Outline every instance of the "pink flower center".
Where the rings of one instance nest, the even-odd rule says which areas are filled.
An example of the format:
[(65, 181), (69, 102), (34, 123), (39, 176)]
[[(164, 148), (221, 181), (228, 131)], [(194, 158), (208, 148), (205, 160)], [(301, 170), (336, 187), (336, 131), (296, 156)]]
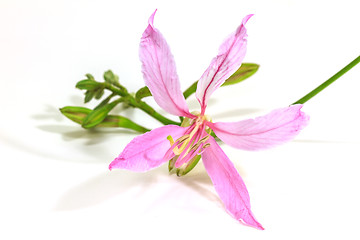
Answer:
[(177, 168), (186, 163), (198, 155), (205, 151), (203, 150), (211, 145), (207, 142), (209, 138), (208, 128), (206, 125), (206, 121), (208, 121), (208, 117), (205, 115), (199, 115), (194, 119), (184, 119), (183, 123), (185, 123), (183, 127), (190, 126), (184, 135), (174, 141), (170, 134), (167, 138), (169, 141), (171, 146), (165, 155), (165, 158), (172, 159), (176, 158), (175, 167)]

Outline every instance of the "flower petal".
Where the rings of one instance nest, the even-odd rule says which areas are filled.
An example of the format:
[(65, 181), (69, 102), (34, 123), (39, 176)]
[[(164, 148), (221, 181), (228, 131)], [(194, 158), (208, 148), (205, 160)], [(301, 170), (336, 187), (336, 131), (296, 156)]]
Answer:
[(246, 23), (252, 15), (248, 15), (243, 19), (241, 24), (234, 33), (227, 38), (222, 44), (219, 49), (218, 55), (213, 59), (210, 65), (199, 80), (197, 85), (196, 96), (198, 100), (201, 105), (203, 111), (205, 110), (209, 96), (218, 88), (223, 84), (225, 80), (233, 74), (241, 65), (241, 63), (246, 53), (247, 37), (245, 25)]
[(305, 113), (301, 111), (302, 105), (298, 104), (299, 105), (293, 105), (285, 108), (277, 109), (266, 115), (252, 119), (245, 120), (237, 122), (227, 122), (207, 123), (210, 128), (212, 128), (216, 135), (227, 144), (236, 148), (247, 150), (256, 150), (265, 149), (291, 140), (307, 125), (309, 118)]
[(140, 59), (142, 63), (142, 70), (145, 82), (158, 105), (168, 112), (174, 115), (180, 116), (193, 117), (189, 112), (185, 99), (181, 91), (175, 64), (174, 60), (169, 47), (166, 41), (160, 32), (153, 26), (153, 21), (156, 10), (149, 19), (149, 24), (142, 36), (140, 44)]
[(213, 137), (210, 137), (209, 141), (210, 145), (202, 154), (203, 163), (213, 183), (216, 190), (224, 204), (228, 212), (236, 219), (246, 224), (262, 230), (265, 229), (256, 220), (250, 208), (250, 197), (243, 181), (233, 164), (222, 150)]
[(135, 171), (143, 172), (159, 166), (163, 163), (170, 159), (164, 159), (164, 155), (171, 145), (167, 139), (167, 135), (168, 137), (171, 133), (171, 137), (178, 138), (185, 134), (186, 128), (174, 125), (166, 125), (136, 137), (126, 146), (121, 154), (110, 163), (109, 168), (111, 170), (115, 168), (125, 169)]

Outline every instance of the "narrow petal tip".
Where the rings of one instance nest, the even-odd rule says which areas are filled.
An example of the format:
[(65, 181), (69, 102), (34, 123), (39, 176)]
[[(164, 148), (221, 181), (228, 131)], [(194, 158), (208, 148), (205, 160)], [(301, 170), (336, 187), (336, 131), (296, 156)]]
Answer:
[(242, 24), (246, 24), (249, 19), (253, 16), (254, 16), (254, 14), (251, 14), (247, 15), (247, 16), (243, 18)]
[(237, 219), (240, 223), (245, 225), (248, 226), (255, 228), (259, 230), (265, 230), (263, 226), (256, 220), (252, 213), (250, 213), (250, 214), (247, 218), (243, 218), (237, 217)]
[(109, 167), (110, 172), (113, 168), (118, 168), (115, 166), (117, 166), (119, 161), (119, 157), (116, 158), (110, 163), (108, 169)]
[(155, 15), (157, 11), (157, 9), (155, 9), (155, 10), (151, 16), (149, 18), (148, 23), (153, 29), (154, 27), (153, 23)]
[(242, 61), (245, 56), (246, 52), (247, 40), (247, 31), (245, 25), (245, 23), (254, 15), (250, 14), (245, 17), (242, 21), (239, 27), (220, 45), (218, 55), (214, 58), (212, 60), (208, 68), (203, 74), (197, 84), (196, 96), (201, 106), (203, 112), (204, 112), (207, 104), (208, 99), (212, 93), (222, 85), (241, 65)]
[(155, 14), (157, 10), (155, 10), (148, 20), (148, 25), (144, 32), (140, 41), (139, 57), (142, 63), (142, 71), (145, 83), (149, 89), (158, 105), (166, 111), (171, 114), (178, 116), (193, 117), (190, 113), (184, 97), (180, 87), (180, 84), (176, 70), (176, 65), (173, 56), (165, 39), (162, 35), (159, 30), (154, 27), (153, 22)]

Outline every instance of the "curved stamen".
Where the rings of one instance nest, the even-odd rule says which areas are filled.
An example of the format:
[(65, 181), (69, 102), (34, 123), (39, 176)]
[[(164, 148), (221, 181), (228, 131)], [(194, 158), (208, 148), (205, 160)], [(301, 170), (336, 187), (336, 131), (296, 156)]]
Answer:
[(177, 168), (181, 166), (185, 161), (184, 162), (184, 157), (188, 154), (193, 143), (197, 141), (196, 140), (200, 137), (198, 137), (198, 134), (194, 134), (186, 146), (180, 154), (178, 159), (175, 164), (176, 169)]
[(199, 154), (200, 149), (202, 149), (202, 147), (206, 142), (209, 138), (209, 136), (205, 129), (205, 125), (201, 124), (197, 132), (196, 132), (194, 137), (190, 139), (189, 144), (179, 156), (175, 164), (175, 167), (178, 168), (189, 161), (195, 156)]
[(184, 164), (192, 161), (192, 159), (203, 152), (205, 148), (211, 144), (207, 143), (209, 137), (208, 127), (206, 123), (209, 119), (207, 116), (200, 115), (195, 119), (191, 120), (192, 124), (189, 128), (185, 133), (185, 134), (174, 141), (171, 136), (167, 138), (170, 142), (171, 147), (170, 147), (163, 158), (172, 159), (173, 163), (172, 163), (177, 169)]
[(204, 149), (210, 146), (210, 143), (207, 143), (203, 145), (202, 148)]
[(186, 131), (184, 136), (183, 136), (179, 138), (175, 141), (173, 139), (170, 134), (167, 138), (167, 141), (168, 139), (170, 143), (170, 147), (164, 155), (163, 159), (167, 160), (172, 158), (175, 156), (174, 151), (178, 151), (180, 145), (186, 141), (186, 136), (190, 136), (189, 133), (193, 132), (194, 126), (190, 126)]
[(182, 143), (189, 138), (191, 136), (188, 134), (185, 135), (177, 139), (176, 142), (179, 142), (180, 145)]

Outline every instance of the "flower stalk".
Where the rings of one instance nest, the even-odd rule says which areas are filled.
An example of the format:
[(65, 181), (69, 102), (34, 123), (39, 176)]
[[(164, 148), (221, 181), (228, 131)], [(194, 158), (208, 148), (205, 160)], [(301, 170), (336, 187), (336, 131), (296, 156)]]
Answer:
[(135, 107), (133, 108), (138, 108), (146, 113), (163, 124), (165, 125), (172, 124), (178, 125), (182, 124), (180, 122), (176, 122), (172, 120), (167, 118), (156, 111), (149, 105), (143, 101), (139, 99), (136, 99), (135, 97), (128, 93), (129, 92), (125, 88), (118, 84), (113, 84), (106, 82), (104, 84), (105, 89), (109, 90), (110, 91), (114, 94), (116, 94), (122, 97), (122, 102), (126, 103), (130, 106)]
[(360, 62), (360, 56), (359, 56), (356, 58), (342, 69), (339, 71), (334, 75), (320, 85), (310, 92), (303, 97), (298, 100), (291, 105), (299, 104), (303, 104), (315, 96), (327, 87), (334, 82), (352, 68)]

